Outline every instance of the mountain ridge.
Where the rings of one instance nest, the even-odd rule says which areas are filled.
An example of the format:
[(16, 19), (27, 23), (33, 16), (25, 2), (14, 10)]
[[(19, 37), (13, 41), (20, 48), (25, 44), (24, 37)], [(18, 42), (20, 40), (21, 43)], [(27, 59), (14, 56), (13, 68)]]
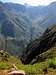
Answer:
[[(28, 45), (25, 52), (23, 53), (21, 59), (22, 63), (27, 64), (31, 63), (31, 62), (35, 57), (36, 59), (36, 56), (39, 56), (41, 54), (47, 51), (53, 47), (56, 46), (55, 43), (56, 45), (56, 25), (54, 25), (50, 27), (46, 29), (46, 30), (43, 34), (39, 39), (37, 39), (29, 44)], [(40, 58), (38, 57), (37, 60), (39, 59), (40, 60), (42, 58), (40, 57)], [(44, 57), (45, 59), (45, 54)], [(52, 50), (51, 51), (52, 53)], [(47, 54), (48, 54), (48, 53), (47, 52)], [(47, 57), (46, 56), (46, 58), (47, 58)]]
[[(12, 26), (13, 25), (14, 26), (15, 38), (13, 38), (13, 40), (10, 41), (8, 40), (9, 43), (8, 42), (8, 48), (9, 48), (12, 47), (13, 47), (15, 48), (11, 48), (12, 49), (12, 52), (10, 52), (14, 54), (13, 49), (14, 51), (16, 48), (17, 51), (14, 52), (19, 53), (21, 52), (19, 50), (22, 50), (20, 49), (21, 47), (25, 48), (29, 42), (36, 39), (37, 38), (38, 38), (43, 34), (47, 27), (52, 26), (50, 25), (56, 24), (56, 19), (55, 21), (56, 15), (55, 13), (56, 9), (56, 2), (54, 5), (54, 3), (47, 6), (43, 6), (42, 8), (42, 6), (34, 7), (31, 6), (27, 7), (24, 6), (19, 4), (8, 3), (4, 3), (0, 2), (0, 12), (1, 10), (0, 15), (0, 30), (1, 28), (1, 27), (5, 22), (7, 25), (8, 21), (11, 25)], [(12, 45), (9, 47), (9, 44), (10, 44)], [(12, 38), (13, 37), (11, 37), (8, 39)], [(5, 40), (1, 41), (4, 42), (4, 41)], [(0, 32), (1, 34), (1, 29)], [(22, 42), (22, 46), (21, 44)], [(15, 47), (14, 46), (17, 46)]]

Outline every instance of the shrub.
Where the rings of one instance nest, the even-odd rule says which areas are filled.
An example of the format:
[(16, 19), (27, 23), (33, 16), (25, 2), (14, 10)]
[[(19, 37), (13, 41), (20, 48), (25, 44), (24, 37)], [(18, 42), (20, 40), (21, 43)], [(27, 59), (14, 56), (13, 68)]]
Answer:
[(12, 66), (8, 63), (4, 62), (0, 62), (0, 69), (5, 70), (3, 69), (8, 69)]
[(56, 68), (56, 57), (55, 57), (51, 59), (50, 58), (48, 62), (49, 66), (49, 67)]

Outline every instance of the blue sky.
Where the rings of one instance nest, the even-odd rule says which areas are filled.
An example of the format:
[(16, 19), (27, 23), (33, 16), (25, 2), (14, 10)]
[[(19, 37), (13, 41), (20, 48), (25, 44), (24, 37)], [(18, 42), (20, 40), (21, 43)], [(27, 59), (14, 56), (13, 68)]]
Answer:
[(56, 0), (0, 0), (1, 1), (6, 2), (10, 2), (23, 4), (26, 3), (33, 6), (43, 5), (47, 5), (51, 3), (52, 2), (56, 1)]

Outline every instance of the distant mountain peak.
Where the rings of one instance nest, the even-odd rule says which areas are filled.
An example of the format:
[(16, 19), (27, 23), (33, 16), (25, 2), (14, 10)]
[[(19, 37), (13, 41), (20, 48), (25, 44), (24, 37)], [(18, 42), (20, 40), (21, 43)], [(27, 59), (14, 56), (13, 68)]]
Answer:
[(56, 1), (55, 1), (50, 4), (51, 5), (56, 5)]

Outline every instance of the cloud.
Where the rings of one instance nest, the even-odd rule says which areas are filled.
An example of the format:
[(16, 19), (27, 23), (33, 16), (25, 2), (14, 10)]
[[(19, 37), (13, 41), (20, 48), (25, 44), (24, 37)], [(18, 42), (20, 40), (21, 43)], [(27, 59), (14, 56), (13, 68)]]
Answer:
[(56, 1), (56, 0), (2, 0), (0, 1), (9, 2), (19, 3), (22, 4), (27, 3), (27, 4), (36, 6), (39, 5), (47, 5), (54, 1)]
[(55, 1), (56, 1), (56, 0), (24, 0), (24, 3), (27, 3), (31, 5), (47, 5), (52, 2)]

